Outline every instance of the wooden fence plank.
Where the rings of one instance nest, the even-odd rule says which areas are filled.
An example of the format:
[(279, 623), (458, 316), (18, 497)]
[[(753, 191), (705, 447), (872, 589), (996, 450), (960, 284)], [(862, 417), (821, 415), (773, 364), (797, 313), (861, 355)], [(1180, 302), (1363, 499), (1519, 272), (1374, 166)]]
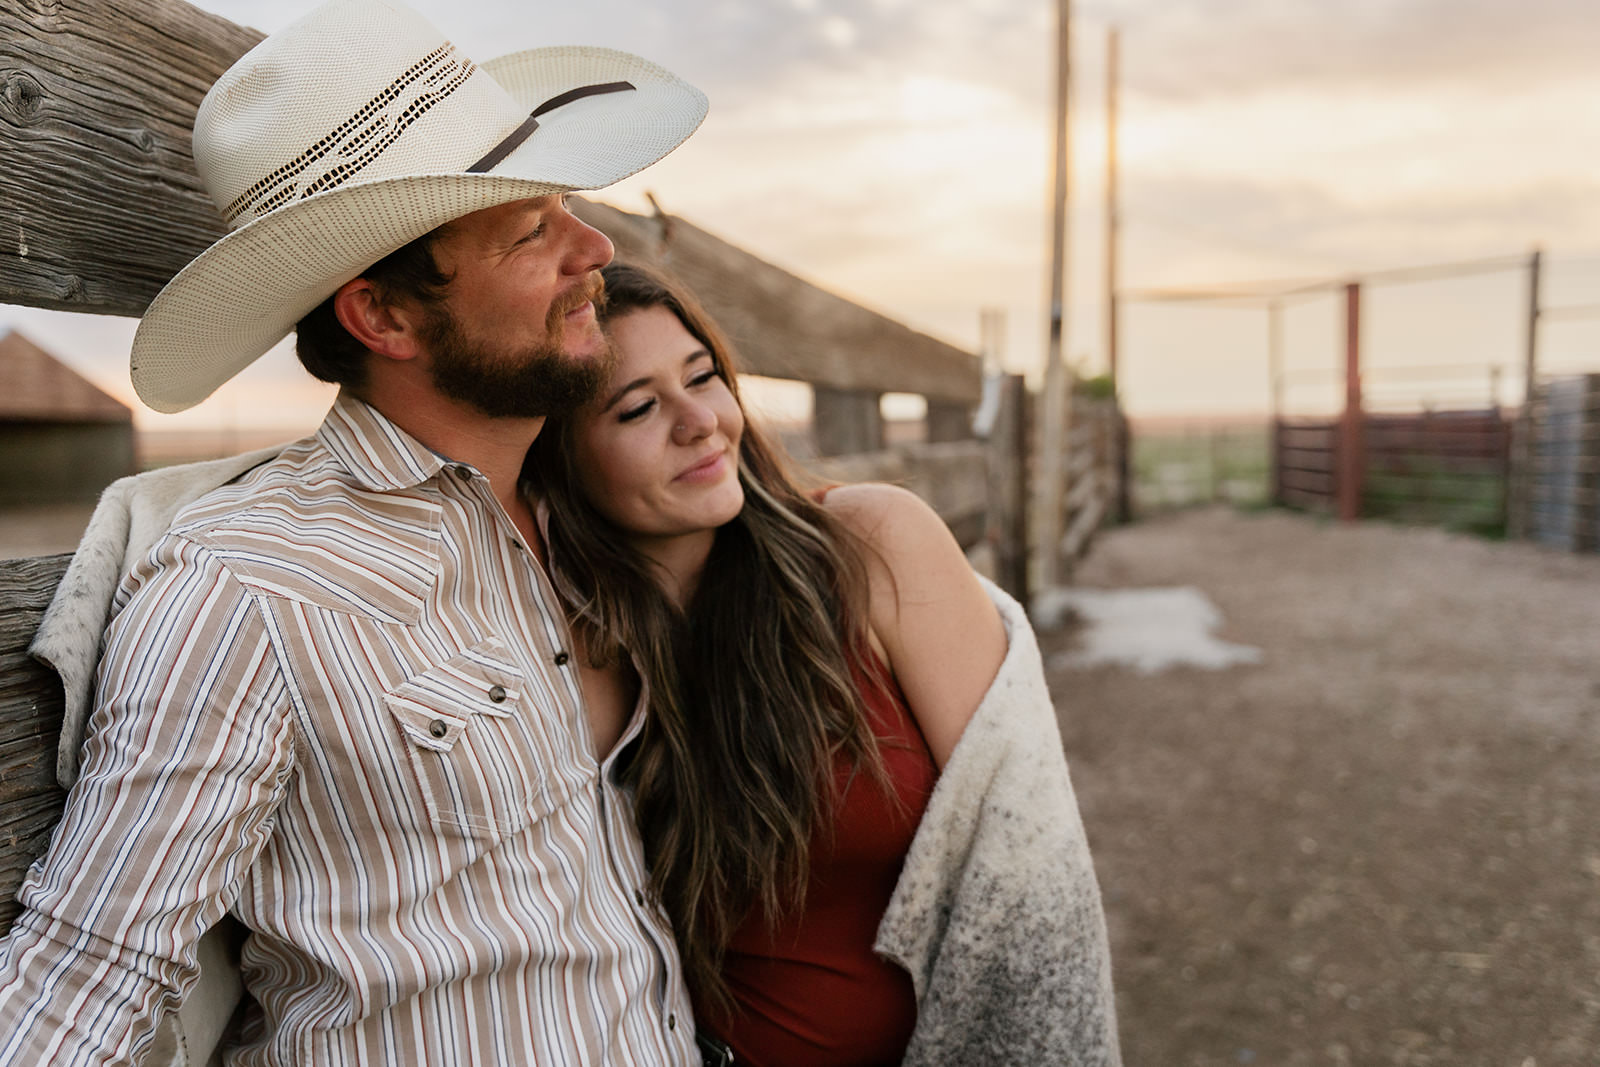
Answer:
[(1281, 447), (1292, 449), (1323, 450), (1331, 450), (1335, 447), (1337, 436), (1337, 428), (1332, 426), (1306, 426), (1290, 424), (1284, 424), (1281, 428)]
[(63, 710), (63, 695), (57, 678), (26, 655), (26, 650), (69, 557), (55, 556), (0, 562), (0, 696), (0, 934), (9, 928), (21, 908), (14, 899), (29, 865), (44, 850), (66, 797), (55, 780), (55, 757)]
[(1283, 502), (1287, 506), (1317, 513), (1331, 513), (1333, 506), (1332, 493), (1306, 490), (1285, 483), (1281, 490)]
[(0, 243), (0, 302), (137, 316), (166, 281), (223, 232), (221, 221), (201, 187), (190, 156), (190, 133), (197, 104), (216, 77), (262, 35), (175, 0), (24, 0), (0, 6)]
[(1326, 449), (1280, 448), (1278, 461), (1284, 470), (1302, 470), (1331, 473), (1335, 470), (1335, 457), (1333, 451)]
[(1327, 494), (1331, 497), (1336, 485), (1335, 475), (1286, 469), (1283, 473), (1282, 482), (1285, 488), (1304, 493)]

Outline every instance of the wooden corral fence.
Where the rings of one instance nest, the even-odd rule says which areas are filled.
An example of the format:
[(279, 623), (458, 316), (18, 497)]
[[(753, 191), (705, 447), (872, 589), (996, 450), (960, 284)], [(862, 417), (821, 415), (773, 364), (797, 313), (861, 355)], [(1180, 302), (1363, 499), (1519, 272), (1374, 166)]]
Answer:
[(1569, 551), (1600, 552), (1600, 373), (1549, 380), (1538, 385), (1524, 423), (1529, 440), (1519, 452), (1519, 487), (1511, 521), (1512, 535)]
[[(1344, 469), (1358, 472), (1359, 516), (1441, 526), (1483, 533), (1504, 532), (1511, 457), (1511, 424), (1497, 409), (1473, 411), (1443, 411), (1397, 414), (1363, 414), (1355, 442), (1348, 441), (1347, 420), (1278, 419), (1273, 434), (1273, 498), (1276, 503), (1322, 514), (1336, 514)], [(1343, 461), (1342, 450), (1350, 447), (1356, 456)]]
[(1122, 430), (1123, 420), (1114, 398), (1091, 396), (1070, 385), (1064, 473), (1063, 511), (1059, 549), (1062, 563), (1061, 574), (1070, 575), (1072, 566), (1086, 554), (1096, 531), (1114, 516), (1127, 466), (1122, 455), (1128, 438)]
[[(73, 0), (69, 3), (24, 1), (0, 9), (0, 303), (137, 316), (172, 275), (223, 232), (190, 160), (189, 133), (196, 107), (214, 78), (262, 36), (176, 0)], [(998, 582), (1027, 600), (1028, 411), (1034, 406), (1017, 375), (984, 381), (976, 357), (817, 289), (675, 217), (630, 215), (598, 204), (583, 204), (578, 212), (612, 236), (621, 257), (661, 265), (693, 286), (729, 333), (752, 373), (811, 382), (815, 391), (815, 436), (827, 476), (901, 480), (928, 498), (968, 549), (988, 549)], [(57, 679), (27, 657), (26, 648), (67, 562), (67, 556), (0, 562), (0, 933), (16, 915), (14, 896), (29, 863), (42, 851), (65, 799), (53, 772), (64, 698)], [(1064, 551), (1080, 552), (1117, 489), (1107, 481), (1107, 414), (1074, 406), (1073, 447), (1094, 449), (1092, 460), (1069, 458)], [(928, 402), (926, 442), (885, 449), (879, 399), (888, 391), (921, 394)], [(985, 433), (972, 431), (976, 411)]]

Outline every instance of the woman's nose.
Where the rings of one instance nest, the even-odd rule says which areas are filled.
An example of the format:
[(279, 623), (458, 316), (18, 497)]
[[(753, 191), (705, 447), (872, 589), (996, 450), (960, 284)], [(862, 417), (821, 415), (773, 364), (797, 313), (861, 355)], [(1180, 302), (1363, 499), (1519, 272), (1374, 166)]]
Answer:
[(704, 405), (691, 403), (680, 409), (679, 416), (674, 428), (674, 440), (680, 444), (689, 444), (708, 436), (715, 430), (717, 422), (714, 412)]

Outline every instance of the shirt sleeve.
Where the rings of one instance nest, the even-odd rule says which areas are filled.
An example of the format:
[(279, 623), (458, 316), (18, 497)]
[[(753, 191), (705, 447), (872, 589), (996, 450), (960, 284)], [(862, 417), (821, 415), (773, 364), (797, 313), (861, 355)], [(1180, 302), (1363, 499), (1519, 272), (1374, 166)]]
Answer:
[(268, 838), (293, 765), (293, 724), (287, 692), (261, 608), (211, 550), (169, 534), (127, 581), (132, 593), (107, 630), (95, 709), (82, 755), (82, 770), (45, 856), (32, 867), (18, 897), (25, 909), (0, 949), (0, 1065), (85, 1065), (136, 1061), (163, 1013), (172, 1010), (197, 973), (196, 942), (236, 899), (249, 866)]

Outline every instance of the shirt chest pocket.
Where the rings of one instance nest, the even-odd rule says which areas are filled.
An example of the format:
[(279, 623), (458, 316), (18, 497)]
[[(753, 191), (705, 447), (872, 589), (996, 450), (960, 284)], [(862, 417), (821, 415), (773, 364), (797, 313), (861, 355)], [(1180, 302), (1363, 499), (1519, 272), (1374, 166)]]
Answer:
[(502, 643), (492, 637), (416, 675), (384, 695), (385, 704), (403, 735), (403, 744), (428, 820), (439, 834), (487, 843), (519, 830), (561, 805), (568, 790), (563, 772), (572, 762), (566, 728), (548, 713), (549, 701), (535, 699)]

